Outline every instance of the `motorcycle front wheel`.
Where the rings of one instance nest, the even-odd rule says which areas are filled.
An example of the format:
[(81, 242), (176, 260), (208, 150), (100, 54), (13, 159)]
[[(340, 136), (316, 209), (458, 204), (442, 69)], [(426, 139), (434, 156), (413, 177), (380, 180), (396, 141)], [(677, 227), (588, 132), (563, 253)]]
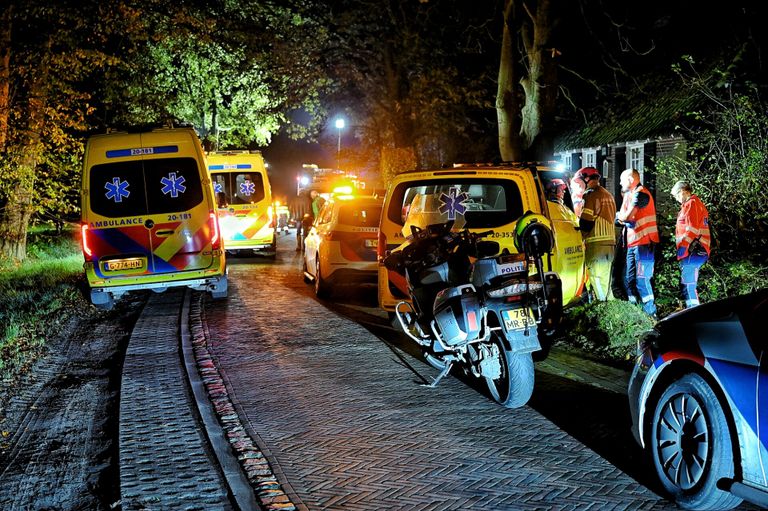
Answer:
[(491, 395), (496, 402), (508, 408), (516, 408), (524, 406), (529, 400), (532, 394), (534, 385), (534, 366), (531, 353), (513, 353), (505, 348), (505, 343), (493, 332), (490, 342), (496, 348), (491, 351), (498, 356), (501, 369), (498, 378), (484, 377)]

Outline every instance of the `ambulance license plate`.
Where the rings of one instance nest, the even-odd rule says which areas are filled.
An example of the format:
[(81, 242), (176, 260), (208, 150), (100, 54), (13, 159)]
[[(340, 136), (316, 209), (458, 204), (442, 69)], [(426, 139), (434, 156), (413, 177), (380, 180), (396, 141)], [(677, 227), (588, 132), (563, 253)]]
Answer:
[(516, 308), (518, 309), (504, 310), (502, 311), (502, 315), (505, 326), (507, 330), (521, 330), (535, 325), (535, 321), (530, 308)]
[(365, 239), (365, 240), (364, 244), (366, 248), (377, 248), (378, 244), (378, 240), (376, 239)]
[(119, 271), (133, 269), (138, 269), (143, 267), (143, 263), (141, 259), (123, 259), (121, 260), (113, 260), (105, 262), (105, 267), (107, 271)]

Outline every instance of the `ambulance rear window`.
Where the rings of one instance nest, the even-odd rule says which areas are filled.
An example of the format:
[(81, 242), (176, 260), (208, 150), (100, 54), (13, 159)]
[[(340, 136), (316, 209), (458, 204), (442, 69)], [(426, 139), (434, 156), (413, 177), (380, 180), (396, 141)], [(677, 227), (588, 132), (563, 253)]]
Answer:
[(513, 222), (524, 213), (522, 197), (516, 183), (510, 179), (466, 177), (458, 177), (454, 179), (433, 179), (401, 183), (393, 190), (386, 215), (388, 219), (397, 224), (404, 225), (411, 201), (418, 195), (434, 195), (444, 200), (443, 207), (445, 211), (463, 215), (468, 228), (494, 228)]
[(344, 204), (340, 206), (338, 220), (339, 224), (357, 227), (378, 227), (382, 208), (381, 204)]
[(194, 158), (165, 158), (161, 159), (136, 160), (95, 165), (90, 170), (90, 201), (92, 211), (99, 215), (109, 217), (118, 217), (139, 216), (188, 211), (202, 202), (203, 196), (198, 165)]
[(255, 172), (223, 172), (219, 173), (211, 173), (218, 206), (220, 207), (231, 204), (251, 204), (259, 202), (265, 198), (265, 191), (263, 178), (261, 173)]

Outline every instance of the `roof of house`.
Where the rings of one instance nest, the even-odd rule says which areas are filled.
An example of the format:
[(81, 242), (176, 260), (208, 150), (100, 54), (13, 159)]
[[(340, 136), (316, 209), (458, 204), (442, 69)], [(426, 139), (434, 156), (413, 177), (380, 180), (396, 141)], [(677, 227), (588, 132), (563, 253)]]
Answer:
[(582, 122), (560, 132), (555, 139), (555, 152), (588, 147), (596, 147), (608, 144), (673, 136), (684, 115), (701, 104), (701, 97), (690, 90), (682, 87), (679, 80), (673, 86), (673, 81), (667, 78), (660, 80), (668, 83), (652, 83), (644, 90), (638, 90), (634, 94), (607, 102), (587, 113), (587, 124)]

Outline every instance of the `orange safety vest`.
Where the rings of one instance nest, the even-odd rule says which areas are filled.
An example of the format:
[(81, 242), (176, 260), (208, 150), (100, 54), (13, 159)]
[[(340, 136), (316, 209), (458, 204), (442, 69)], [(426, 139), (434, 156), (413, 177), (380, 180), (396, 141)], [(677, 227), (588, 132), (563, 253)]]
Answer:
[(636, 188), (625, 193), (623, 199), (621, 210), (623, 216), (633, 208), (632, 201), (633, 196), (637, 193), (644, 193), (648, 195), (649, 203), (645, 206), (641, 208), (637, 208), (634, 214), (631, 218), (627, 218), (627, 222), (634, 222), (633, 226), (625, 225), (627, 248), (652, 243), (659, 243), (659, 238), (656, 220), (656, 212), (653, 198), (642, 185), (638, 184)]
[(681, 209), (678, 215), (676, 225), (676, 244), (677, 248), (685, 247), (685, 256), (689, 255), (688, 248), (693, 241), (698, 239), (701, 245), (706, 251), (707, 255), (710, 255), (711, 237), (709, 226), (708, 212), (702, 201), (695, 195), (691, 195), (689, 199), (681, 205)]

